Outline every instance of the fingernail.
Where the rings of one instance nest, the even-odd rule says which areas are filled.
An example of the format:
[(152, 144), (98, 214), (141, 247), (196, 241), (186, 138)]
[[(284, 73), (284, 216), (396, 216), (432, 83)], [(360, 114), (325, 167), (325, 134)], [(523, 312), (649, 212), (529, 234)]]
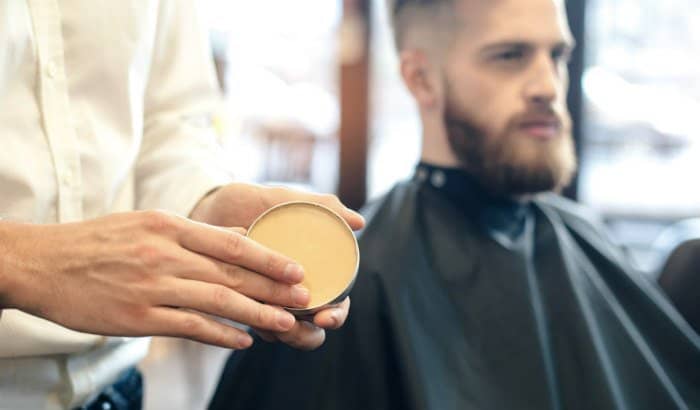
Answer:
[(253, 341), (251, 336), (247, 334), (243, 334), (237, 336), (238, 345), (242, 348), (246, 348), (252, 345)]
[(285, 330), (290, 329), (294, 324), (295, 320), (293, 316), (289, 313), (280, 311), (276, 313), (276, 321), (278, 326)]
[(310, 296), (308, 289), (300, 285), (292, 286), (292, 299), (296, 305), (302, 306), (306, 306), (309, 302)]
[(304, 277), (302, 268), (299, 264), (289, 263), (285, 268), (283, 275), (285, 280), (292, 282), (300, 282)]

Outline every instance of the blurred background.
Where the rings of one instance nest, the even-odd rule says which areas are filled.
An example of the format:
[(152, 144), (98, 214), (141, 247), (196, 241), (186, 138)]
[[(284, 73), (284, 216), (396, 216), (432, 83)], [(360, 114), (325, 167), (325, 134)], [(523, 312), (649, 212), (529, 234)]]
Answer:
[[(225, 100), (216, 122), (221, 140), (239, 180), (289, 185), (302, 189), (337, 193), (345, 203), (357, 208), (389, 189), (396, 181), (409, 177), (420, 153), (420, 127), (415, 106), (400, 80), (384, 0), (257, 0), (251, 3), (226, 0), (199, 0), (200, 7), (210, 29), (213, 56)], [(580, 161), (580, 174), (566, 195), (596, 209), (604, 217), (615, 240), (627, 250), (635, 267), (644, 275), (654, 276), (672, 249), (686, 239), (700, 237), (700, 29), (700, 3), (696, 0), (567, 0), (570, 23), (579, 45), (570, 66), (571, 88), (568, 102), (576, 125), (575, 134)], [(146, 410), (204, 408), (228, 351), (167, 339), (156, 339), (143, 369), (146, 374)]]

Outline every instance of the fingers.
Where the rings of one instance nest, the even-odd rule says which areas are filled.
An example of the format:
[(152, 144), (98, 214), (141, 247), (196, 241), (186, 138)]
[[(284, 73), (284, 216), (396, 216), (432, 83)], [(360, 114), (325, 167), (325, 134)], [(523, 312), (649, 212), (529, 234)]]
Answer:
[(179, 239), (181, 245), (195, 252), (200, 253), (230, 264), (238, 265), (278, 281), (291, 284), (300, 283), (303, 279), (303, 271), (300, 265), (281, 254), (268, 249), (238, 232), (226, 229), (203, 224), (190, 221), (184, 229)]
[(271, 332), (258, 329), (254, 329), (259, 336), (264, 340), (269, 342), (278, 341), (300, 350), (313, 350), (321, 346), (325, 340), (325, 330), (311, 323), (304, 321), (297, 321), (293, 327), (288, 332)]
[(254, 328), (255, 332), (264, 340), (268, 342), (272, 342), (279, 341), (301, 350), (313, 350), (321, 346), (325, 340), (325, 333), (324, 329), (336, 329), (341, 327), (347, 318), (350, 305), (350, 299), (346, 298), (340, 305), (320, 311), (315, 315), (312, 323), (306, 321), (298, 320), (292, 328), (286, 332), (273, 332), (261, 329)]
[(245, 236), (247, 232), (248, 231), (244, 228), (240, 227), (229, 227), (231, 228), (226, 228), (231, 231)]
[(343, 302), (336, 307), (325, 309), (315, 314), (313, 320), (314, 324), (322, 328), (329, 329), (338, 329), (343, 325), (348, 315), (350, 304), (350, 299), (348, 296)]
[(192, 254), (193, 260), (197, 258), (197, 263), (191, 263), (191, 269), (177, 276), (182, 278), (224, 285), (255, 300), (275, 305), (299, 308), (305, 308), (310, 300), (309, 290), (301, 285), (291, 285), (278, 282), (239, 266), (232, 265), (209, 258), (204, 259), (199, 255)]
[(265, 341), (269, 343), (272, 343), (278, 341), (276, 336), (275, 333), (255, 328), (252, 328), (254, 332), (258, 335)]
[(211, 345), (238, 350), (250, 347), (253, 343), (253, 338), (244, 331), (218, 322), (210, 318), (189, 311), (163, 307), (157, 307), (150, 310), (143, 321), (155, 324), (154, 335), (186, 338), (192, 340)]
[(364, 227), (365, 222), (363, 217), (358, 213), (344, 206), (336, 196), (332, 195), (316, 195), (310, 200), (320, 203), (336, 212), (347, 222), (351, 229), (358, 230)]
[(299, 200), (319, 203), (331, 209), (340, 215), (348, 224), (354, 230), (362, 229), (365, 223), (364, 218), (358, 213), (344, 206), (341, 202), (335, 195), (325, 194), (317, 194), (301, 192), (283, 188), (272, 188), (267, 191), (269, 195), (268, 205), (273, 206), (280, 203)]
[(365, 222), (364, 217), (360, 214), (352, 210), (346, 208), (346, 211), (340, 214), (347, 222), (351, 229), (356, 230), (354, 231), (361, 229), (365, 226)]
[(257, 328), (279, 332), (284, 332), (292, 329), (296, 321), (293, 315), (279, 308), (262, 304), (222, 285), (208, 283), (185, 279), (178, 279), (173, 281), (161, 297), (161, 305), (185, 308), (217, 316)]

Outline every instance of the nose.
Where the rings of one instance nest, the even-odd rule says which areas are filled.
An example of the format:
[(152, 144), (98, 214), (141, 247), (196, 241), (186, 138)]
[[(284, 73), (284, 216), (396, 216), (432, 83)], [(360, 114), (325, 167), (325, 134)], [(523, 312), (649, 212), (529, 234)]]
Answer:
[(540, 53), (537, 58), (533, 59), (532, 64), (524, 91), (528, 102), (548, 105), (556, 101), (562, 91), (565, 73), (560, 72), (561, 68), (552, 60), (548, 53)]

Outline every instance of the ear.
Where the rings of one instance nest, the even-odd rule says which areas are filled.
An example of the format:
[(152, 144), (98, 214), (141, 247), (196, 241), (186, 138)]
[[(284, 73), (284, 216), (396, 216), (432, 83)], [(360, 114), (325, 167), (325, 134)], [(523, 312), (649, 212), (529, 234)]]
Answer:
[(415, 99), (421, 109), (429, 110), (433, 110), (437, 108), (441, 100), (442, 87), (441, 86), (437, 68), (434, 63), (424, 51), (417, 49), (403, 50), (399, 55), (400, 63), (400, 69), (403, 80), (405, 84)]

